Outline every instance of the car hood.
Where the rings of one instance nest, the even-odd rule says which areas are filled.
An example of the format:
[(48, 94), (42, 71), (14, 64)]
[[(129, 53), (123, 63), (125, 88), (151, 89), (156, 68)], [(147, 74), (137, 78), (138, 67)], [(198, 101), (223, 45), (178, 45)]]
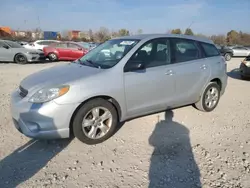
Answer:
[(65, 84), (69, 84), (77, 80), (83, 79), (94, 75), (103, 71), (102, 69), (86, 66), (74, 63), (68, 63), (70, 64), (65, 64), (46, 69), (43, 70), (30, 75), (21, 81), (20, 85), (25, 89), (29, 91), (35, 90), (36, 91), (43, 88), (57, 86)]

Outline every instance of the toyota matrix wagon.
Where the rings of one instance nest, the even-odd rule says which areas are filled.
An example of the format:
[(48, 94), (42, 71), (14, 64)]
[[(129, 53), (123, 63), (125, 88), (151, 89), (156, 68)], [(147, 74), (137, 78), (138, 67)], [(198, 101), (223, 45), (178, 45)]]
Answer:
[(60, 65), (32, 74), (21, 81), (19, 88), (12, 93), (11, 100), (11, 110), (14, 123), (16, 127), (20, 132), (29, 137), (41, 139), (67, 138), (72, 134), (85, 144), (95, 144), (100, 143), (112, 136), (119, 122), (145, 115), (187, 105), (194, 105), (197, 109), (207, 112), (214, 110), (224, 92), (227, 85), (226, 62), (212, 42), (207, 39), (184, 35), (148, 34), (149, 35), (128, 36), (109, 40), (95, 48), (81, 58), (71, 63)]

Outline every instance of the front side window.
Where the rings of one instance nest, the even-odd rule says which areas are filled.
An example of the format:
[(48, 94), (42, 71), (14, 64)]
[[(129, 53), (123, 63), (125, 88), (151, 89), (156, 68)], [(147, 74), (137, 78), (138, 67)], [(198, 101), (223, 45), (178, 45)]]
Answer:
[(168, 64), (170, 64), (170, 44), (169, 39), (157, 39), (150, 41), (143, 45), (142, 46), (131, 58), (128, 62), (126, 66), (131, 66), (128, 64), (135, 62), (140, 62), (145, 65), (144, 66), (145, 68), (149, 68), (167, 65)]
[(206, 43), (201, 43), (201, 45), (204, 50), (207, 57), (218, 56), (220, 55), (219, 51), (217, 49), (214, 45)]
[(0, 48), (5, 48), (3, 47), (7, 45), (4, 43), (4, 42), (0, 41)]
[(98, 46), (89, 52), (84, 56), (75, 63), (80, 63), (101, 68), (110, 68), (117, 64), (139, 41), (140, 40), (126, 39), (114, 39), (112, 40), (106, 41), (106, 42)]
[(23, 46), (18, 43), (10, 41), (6, 41), (6, 42), (10, 47), (15, 48), (23, 48)]
[(195, 41), (190, 40), (186, 39), (172, 39), (173, 47), (173, 53), (174, 57), (173, 58), (175, 63), (183, 62), (188, 61), (195, 60), (200, 58), (200, 51)]

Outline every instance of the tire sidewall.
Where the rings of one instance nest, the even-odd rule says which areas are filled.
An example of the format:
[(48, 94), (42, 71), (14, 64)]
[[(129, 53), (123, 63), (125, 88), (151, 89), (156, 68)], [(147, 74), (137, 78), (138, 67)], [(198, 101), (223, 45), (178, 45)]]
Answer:
[[(74, 118), (73, 123), (73, 132), (74, 136), (80, 140), (80, 141), (89, 145), (97, 144), (101, 143), (111, 137), (114, 133), (116, 129), (118, 122), (118, 117), (117, 112), (113, 104), (106, 100), (99, 98), (101, 99), (96, 99), (89, 101), (82, 106), (78, 111)], [(88, 112), (95, 107), (102, 107), (106, 108), (111, 112), (113, 120), (110, 128), (106, 135), (98, 139), (92, 139), (86, 136), (83, 131), (82, 128), (82, 123), (83, 119)]]
[[(14, 59), (15, 63), (20, 64), (22, 65), (27, 63), (27, 59), (25, 55), (21, 54), (16, 54)], [(23, 56), (25, 60), (24, 62), (19, 62), (17, 59), (18, 56)]]
[[(212, 83), (209, 83), (203, 93), (202, 98), (202, 109), (203, 107), (204, 111), (209, 112), (213, 111), (217, 106), (219, 102), (220, 98), (220, 88), (218, 84), (214, 82), (210, 82)], [(212, 108), (208, 108), (205, 103), (205, 96), (208, 90), (212, 88), (210, 87), (215, 87), (218, 91), (218, 99), (214, 107)]]

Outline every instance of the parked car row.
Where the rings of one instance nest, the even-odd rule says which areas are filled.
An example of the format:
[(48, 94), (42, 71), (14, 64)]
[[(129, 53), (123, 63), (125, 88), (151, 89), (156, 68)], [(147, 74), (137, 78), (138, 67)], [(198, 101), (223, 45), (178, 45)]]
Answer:
[(64, 42), (53, 40), (39, 40), (31, 43), (27, 43), (20, 41), (0, 40), (0, 62), (14, 62), (20, 64), (25, 64), (29, 62), (36, 62), (43, 61), (48, 58), (50, 61), (65, 60), (73, 61), (83, 56), (98, 45), (93, 43), (92, 44), (84, 42)]
[(31, 49), (24, 48), (21, 44), (12, 41), (6, 40), (0, 40), (0, 61), (5, 62), (14, 62), (20, 64), (24, 64), (28, 62), (36, 62), (40, 61), (45, 60), (45, 57), (43, 52), (39, 50)]
[(221, 55), (225, 57), (226, 61), (228, 61), (233, 57), (246, 57), (250, 55), (250, 48), (247, 46), (241, 46), (237, 45), (233, 46), (218, 46), (218, 45), (216, 46), (219, 51), (220, 49)]

